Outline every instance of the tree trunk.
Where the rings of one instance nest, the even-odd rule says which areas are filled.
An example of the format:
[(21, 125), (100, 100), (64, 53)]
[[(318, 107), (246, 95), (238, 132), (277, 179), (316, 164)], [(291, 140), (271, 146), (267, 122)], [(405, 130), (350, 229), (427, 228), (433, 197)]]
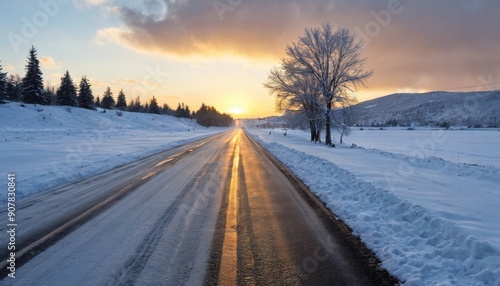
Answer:
[(319, 129), (317, 129), (315, 136), (315, 144), (316, 142), (321, 143), (321, 130)]
[(313, 121), (311, 119), (309, 122), (310, 125), (311, 139), (312, 142), (315, 142), (316, 131), (316, 127)]
[(332, 103), (330, 99), (328, 102), (327, 100), (326, 123), (326, 134), (325, 143), (327, 146), (331, 146), (332, 145), (331, 130), (330, 118), (331, 108)]

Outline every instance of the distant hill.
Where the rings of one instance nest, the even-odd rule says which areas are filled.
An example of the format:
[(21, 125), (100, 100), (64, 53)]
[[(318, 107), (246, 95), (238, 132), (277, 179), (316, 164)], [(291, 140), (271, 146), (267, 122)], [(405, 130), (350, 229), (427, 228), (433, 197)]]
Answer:
[(496, 127), (500, 126), (500, 91), (474, 92), (443, 92), (439, 91), (419, 94), (410, 94), (406, 93), (394, 94), (359, 103), (354, 108), (356, 115), (355, 124), (362, 126), (422, 126), (426, 125), (437, 126), (457, 126)]

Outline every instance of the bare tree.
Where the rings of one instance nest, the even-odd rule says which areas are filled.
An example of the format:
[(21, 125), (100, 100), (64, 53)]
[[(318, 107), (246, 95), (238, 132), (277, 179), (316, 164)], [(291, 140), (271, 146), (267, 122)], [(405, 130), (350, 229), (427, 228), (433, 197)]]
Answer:
[(343, 97), (345, 99), (341, 102), (337, 103), (339, 105), (337, 109), (333, 111), (332, 122), (333, 127), (340, 133), (339, 143), (343, 145), (343, 137), (350, 135), (351, 131), (350, 126), (352, 126), (355, 120), (356, 113), (353, 107), (357, 102), (353, 97), (347, 95)]
[(364, 71), (365, 59), (361, 58), (362, 44), (355, 33), (346, 28), (340, 28), (334, 29), (331, 24), (327, 23), (320, 28), (306, 28), (304, 36), (300, 37), (298, 42), (287, 46), (286, 52), (287, 56), (283, 61), (287, 64), (288, 61), (294, 69), (292, 73), (306, 76), (311, 74), (317, 82), (326, 107), (325, 117), (326, 129), (326, 145), (332, 145), (331, 130), (331, 111), (335, 103), (339, 103), (343, 101), (346, 93), (356, 91), (359, 85), (365, 85), (365, 80), (372, 75), (372, 71)]
[(286, 115), (295, 115), (296, 118), (305, 118), (308, 122), (311, 133), (311, 141), (320, 142), (320, 133), (324, 120), (322, 114), (324, 111), (320, 102), (319, 88), (316, 81), (312, 76), (289, 73), (294, 70), (290, 65), (290, 61), (284, 61), (280, 69), (276, 68), (272, 69), (264, 86), (269, 89), (271, 94), (276, 96), (276, 109), (279, 111), (284, 111)]

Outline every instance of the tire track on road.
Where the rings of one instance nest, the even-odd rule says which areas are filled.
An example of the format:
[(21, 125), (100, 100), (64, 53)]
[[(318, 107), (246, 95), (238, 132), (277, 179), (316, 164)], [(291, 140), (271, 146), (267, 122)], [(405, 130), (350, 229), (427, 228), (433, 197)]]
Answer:
[[(198, 144), (186, 150), (170, 156), (166, 159), (158, 163), (148, 171), (146, 175), (141, 177), (138, 181), (130, 183), (109, 195), (96, 204), (89, 206), (78, 215), (72, 218), (67, 219), (44, 234), (36, 237), (26, 238), (25, 241), (30, 241), (26, 243), (19, 242), (16, 253), (16, 268), (19, 268), (40, 253), (71, 233), (85, 223), (113, 205), (118, 201), (138, 188), (150, 180), (155, 176), (165, 171), (196, 150), (208, 143), (222, 136), (218, 134), (202, 141)], [(0, 260), (0, 280), (6, 277), (9, 272), (7, 268), (7, 258)], [(129, 164), (119, 167), (114, 171), (115, 173), (126, 169)], [(158, 154), (141, 159), (143, 160), (158, 155)], [(75, 182), (81, 182), (87, 179), (81, 179)], [(135, 165), (135, 162), (129, 165)]]
[(173, 203), (168, 207), (160, 218), (155, 224), (153, 231), (148, 234), (140, 245), (142, 247), (137, 248), (135, 254), (126, 262), (118, 273), (114, 280), (109, 283), (115, 285), (134, 285), (139, 277), (147, 262), (157, 247), (163, 235), (165, 230), (171, 222), (175, 215), (181, 211), (181, 207), (188, 198), (199, 189), (198, 186), (202, 184), (210, 175), (210, 173), (218, 163), (218, 162), (226, 153), (229, 146), (229, 141), (201, 168), (202, 169), (195, 174), (194, 178), (181, 192), (175, 199)]

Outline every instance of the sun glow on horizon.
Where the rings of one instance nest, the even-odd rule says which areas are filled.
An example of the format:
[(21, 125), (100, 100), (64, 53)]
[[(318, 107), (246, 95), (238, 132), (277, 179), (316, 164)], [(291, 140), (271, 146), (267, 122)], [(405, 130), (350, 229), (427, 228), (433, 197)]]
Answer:
[(232, 116), (237, 118), (243, 114), (245, 113), (244, 109), (240, 107), (236, 106), (231, 108), (230, 108), (229, 112)]

